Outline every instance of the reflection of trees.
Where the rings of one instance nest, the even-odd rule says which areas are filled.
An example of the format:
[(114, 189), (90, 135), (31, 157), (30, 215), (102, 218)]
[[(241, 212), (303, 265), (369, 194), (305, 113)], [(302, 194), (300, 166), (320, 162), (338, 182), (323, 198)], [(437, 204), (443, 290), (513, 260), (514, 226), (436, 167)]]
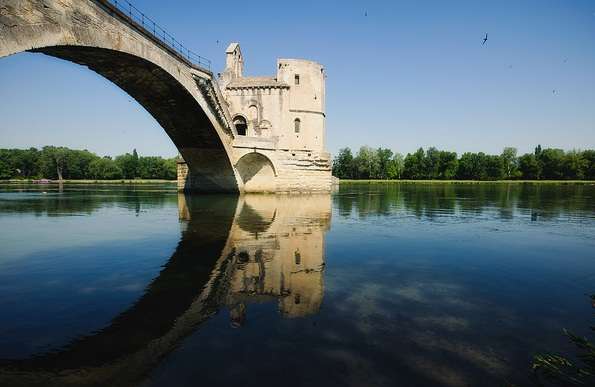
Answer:
[[(89, 335), (78, 338), (64, 348), (26, 359), (14, 360), (0, 360), (0, 385), (54, 386), (91, 385), (128, 386), (135, 384), (204, 321), (224, 307), (229, 309), (232, 326), (241, 326), (245, 321), (249, 304), (270, 301), (278, 303), (280, 313), (287, 317), (298, 317), (317, 312), (323, 299), (324, 235), (330, 224), (330, 196), (241, 196), (187, 196), (179, 194), (178, 207), (182, 228), (180, 241), (172, 255), (159, 274), (147, 287), (142, 297), (130, 308), (119, 315), (106, 327)], [(121, 199), (134, 210), (138, 203), (130, 193), (122, 193), (127, 196)], [(105, 202), (89, 198), (88, 202), (103, 206)], [(86, 200), (79, 200), (76, 208), (81, 211)], [(115, 198), (112, 205), (122, 205)]]
[(16, 197), (10, 192), (0, 196), (0, 213), (8, 214), (13, 213), (26, 214), (33, 214), (37, 216), (57, 216), (83, 214), (89, 215), (101, 208), (118, 206), (134, 210), (138, 213), (142, 209), (158, 208), (170, 203), (175, 203), (177, 197), (161, 190), (153, 191), (145, 187), (130, 191), (130, 187), (122, 186), (116, 187), (112, 186), (106, 187), (98, 186), (91, 190), (87, 191), (83, 189), (75, 188), (66, 186), (63, 190), (51, 189), (51, 187), (58, 188), (57, 184), (48, 187), (40, 186), (48, 191), (20, 193)]
[(583, 212), (592, 213), (595, 209), (595, 201), (589, 199), (595, 192), (595, 187), (591, 185), (551, 184), (445, 184), (438, 183), (429, 184), (389, 183), (385, 184), (363, 184), (341, 185), (338, 194), (332, 197), (341, 217), (354, 215), (364, 218), (368, 216), (388, 215), (400, 211), (404, 211), (417, 217), (431, 220), (446, 214), (458, 214), (480, 215), (487, 211), (494, 211), (500, 219), (512, 219), (516, 215), (530, 215), (533, 220), (545, 220), (570, 215), (575, 212)]

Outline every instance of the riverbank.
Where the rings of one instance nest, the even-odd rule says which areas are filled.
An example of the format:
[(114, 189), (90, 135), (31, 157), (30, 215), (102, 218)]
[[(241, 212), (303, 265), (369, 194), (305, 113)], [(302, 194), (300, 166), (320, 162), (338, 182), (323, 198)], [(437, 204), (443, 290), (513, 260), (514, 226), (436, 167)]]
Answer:
[(595, 184), (595, 180), (412, 180), (408, 179), (394, 180), (362, 180), (342, 179), (338, 181), (341, 184), (390, 184), (394, 183), (411, 184), (583, 184), (590, 185)]
[(9, 180), (0, 180), (0, 184), (6, 183), (15, 184), (38, 184), (42, 185), (51, 184), (61, 184), (59, 183), (68, 184), (140, 184), (177, 183), (177, 180), (148, 179), (128, 179), (106, 180), (94, 180), (90, 179), (72, 180), (68, 180), (70, 179), (60, 181), (56, 180), (51, 180), (47, 182), (40, 182), (37, 179), (33, 180), (11, 179)]

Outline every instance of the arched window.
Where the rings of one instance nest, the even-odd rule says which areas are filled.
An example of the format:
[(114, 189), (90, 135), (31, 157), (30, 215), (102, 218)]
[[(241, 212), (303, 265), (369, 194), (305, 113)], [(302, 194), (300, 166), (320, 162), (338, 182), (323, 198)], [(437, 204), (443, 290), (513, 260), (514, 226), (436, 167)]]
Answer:
[(295, 133), (300, 133), (300, 126), (301, 122), (299, 118), (296, 118), (294, 121), (294, 129)]
[(299, 251), (300, 250), (296, 250), (294, 254), (295, 263), (296, 265), (300, 265), (301, 263), (301, 255)]
[(257, 122), (258, 120), (258, 109), (256, 105), (250, 105), (248, 109), (248, 119), (253, 122)]
[(247, 124), (246, 119), (242, 116), (238, 116), (240, 115), (234, 117), (233, 121), (234, 127), (235, 127), (238, 134), (238, 135), (242, 135), (245, 136), (247, 131)]

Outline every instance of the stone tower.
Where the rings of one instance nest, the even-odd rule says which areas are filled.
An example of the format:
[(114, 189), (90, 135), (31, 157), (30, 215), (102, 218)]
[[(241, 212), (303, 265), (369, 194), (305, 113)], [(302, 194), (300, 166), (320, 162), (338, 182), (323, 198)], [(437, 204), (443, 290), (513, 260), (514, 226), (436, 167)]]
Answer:
[(226, 50), (226, 67), (219, 77), (219, 85), (228, 107), (237, 135), (234, 141), (235, 165), (244, 183), (244, 190), (257, 192), (268, 191), (280, 192), (303, 191), (329, 191), (331, 186), (330, 156), (325, 149), (325, 71), (323, 66), (313, 61), (298, 59), (277, 59), (276, 76), (243, 76), (244, 62), (239, 43), (231, 43)]

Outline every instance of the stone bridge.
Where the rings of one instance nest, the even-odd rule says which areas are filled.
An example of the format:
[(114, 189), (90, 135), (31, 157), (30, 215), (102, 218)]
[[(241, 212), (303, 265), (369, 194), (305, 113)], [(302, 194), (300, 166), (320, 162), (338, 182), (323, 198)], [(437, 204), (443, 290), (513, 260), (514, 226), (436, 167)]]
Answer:
[[(200, 59), (196, 61), (189, 51), (147, 17), (126, 1), (104, 0), (1, 0), (0, 5), (0, 58), (26, 51), (45, 54), (85, 66), (114, 83), (136, 100), (155, 118), (172, 140), (184, 161), (178, 168), (179, 188), (186, 191), (213, 192), (274, 191), (330, 191), (330, 154), (312, 150), (310, 146), (301, 146), (297, 149), (282, 148), (273, 140), (240, 136), (233, 120), (228, 103), (210, 69), (210, 62)], [(123, 3), (130, 8), (120, 8)]]

